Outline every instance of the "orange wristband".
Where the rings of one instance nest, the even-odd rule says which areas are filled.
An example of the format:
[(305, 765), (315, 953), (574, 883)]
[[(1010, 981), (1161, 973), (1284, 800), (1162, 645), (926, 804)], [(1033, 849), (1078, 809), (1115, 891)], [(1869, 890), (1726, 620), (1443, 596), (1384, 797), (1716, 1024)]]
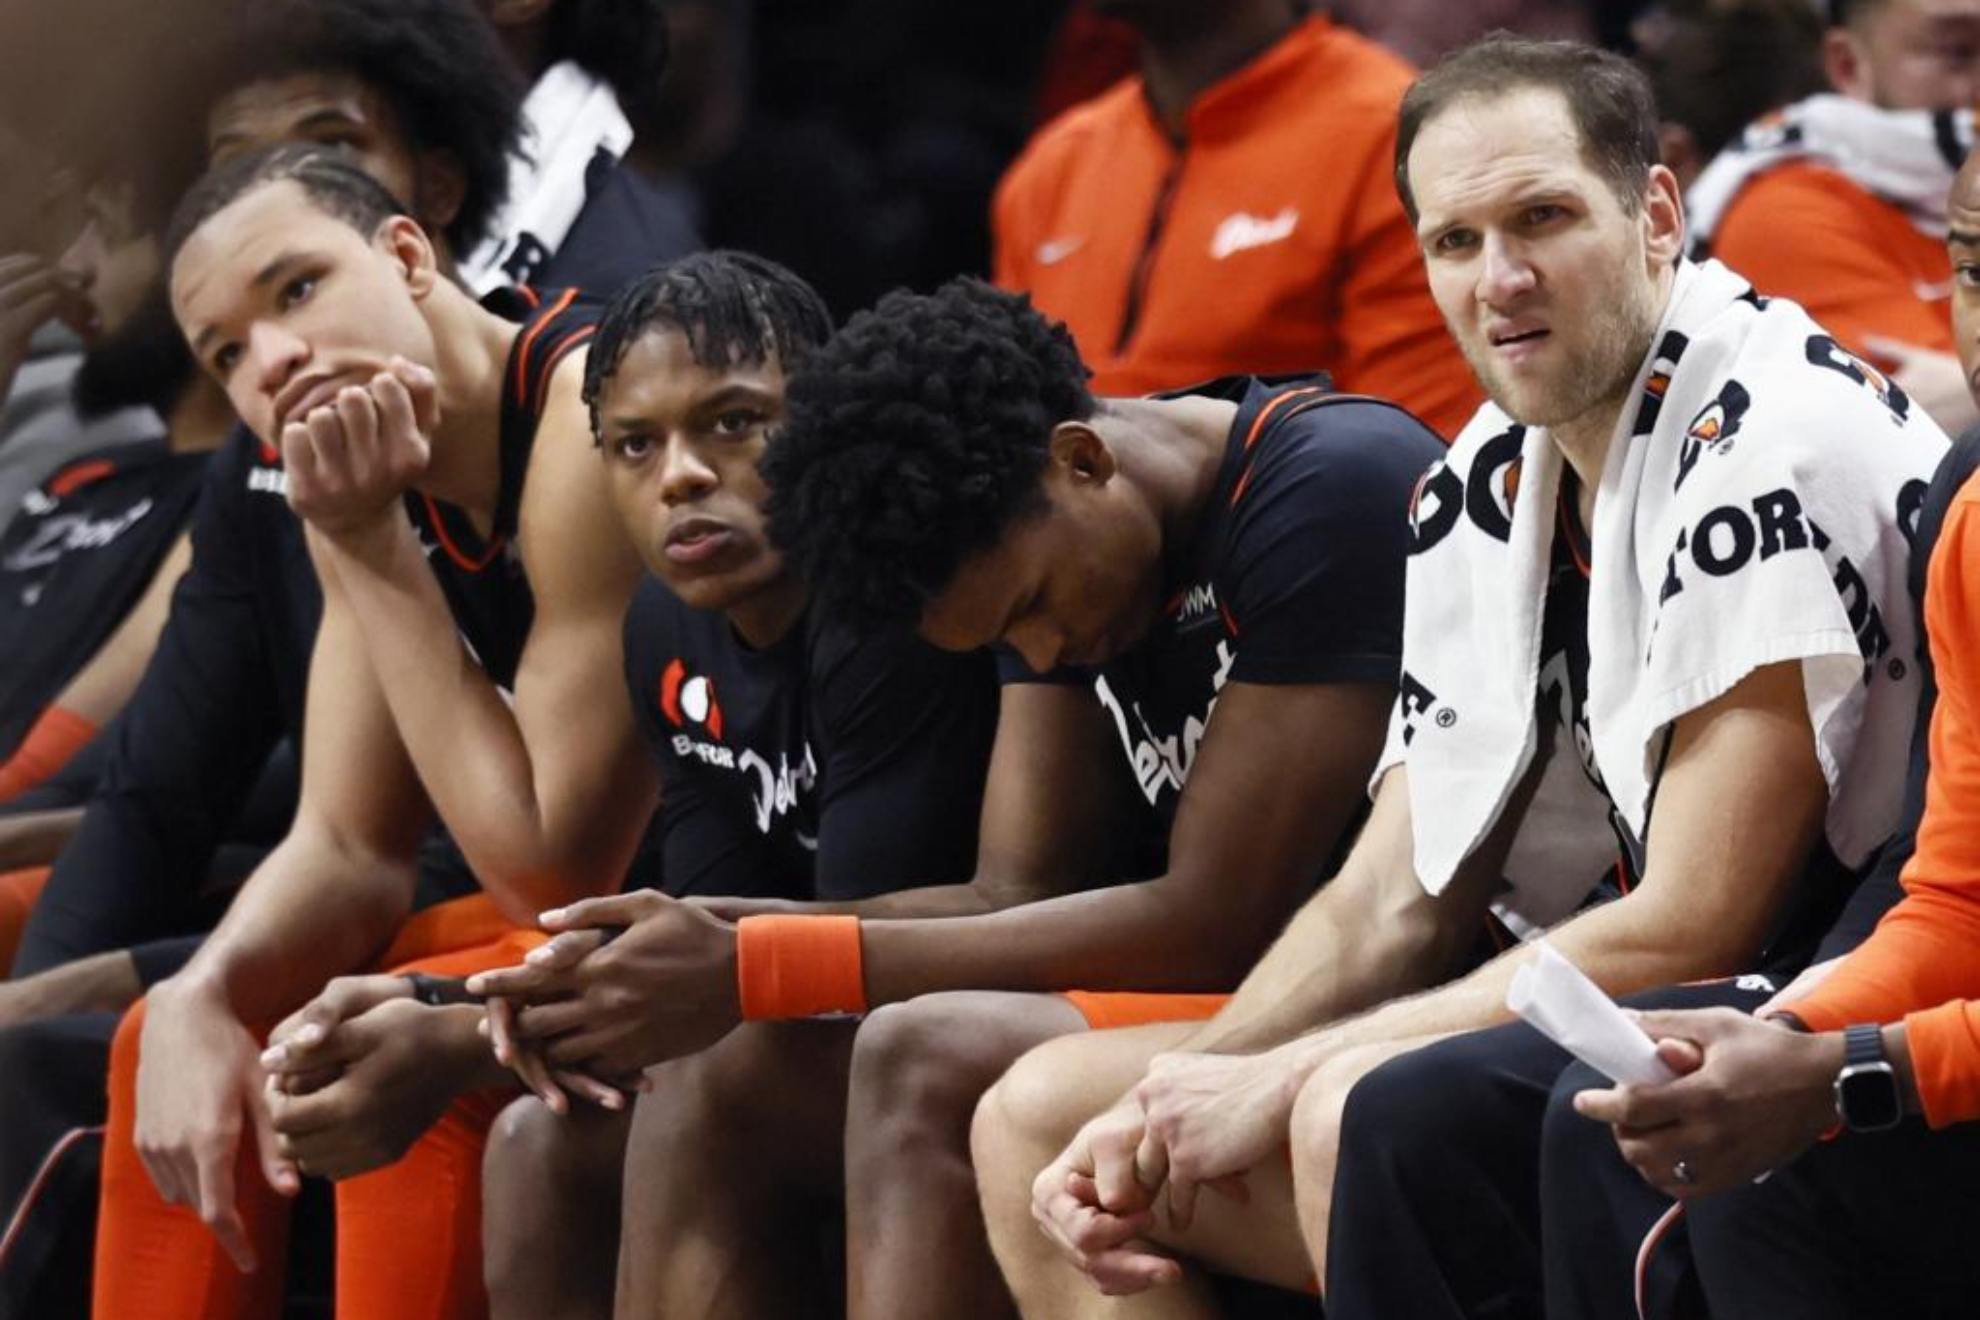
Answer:
[(812, 1017), (836, 1013), (863, 1013), (866, 1007), (858, 917), (833, 915), (763, 915), (746, 917), (738, 925), (737, 970), (742, 1018), (753, 1021)]
[(0, 802), (25, 792), (56, 773), (97, 734), (97, 726), (86, 718), (58, 706), (49, 706), (30, 728), (10, 758), (0, 766)]

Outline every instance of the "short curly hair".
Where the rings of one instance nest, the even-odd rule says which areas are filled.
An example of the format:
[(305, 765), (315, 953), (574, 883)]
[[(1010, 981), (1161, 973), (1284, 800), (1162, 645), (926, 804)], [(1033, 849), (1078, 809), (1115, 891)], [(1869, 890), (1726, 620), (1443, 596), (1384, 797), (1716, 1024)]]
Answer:
[(969, 558), (994, 548), (1012, 525), (1043, 508), (1041, 485), (1053, 429), (1061, 421), (1087, 419), (1097, 406), (1070, 330), (1036, 311), (1027, 297), (962, 277), (925, 296), (898, 290), (855, 317), (790, 380), (786, 424), (771, 438), (765, 457), (770, 535), (809, 586), (823, 615), (862, 630), (914, 623)]
[(793, 272), (769, 259), (739, 251), (717, 250), (690, 255), (652, 268), (615, 295), (602, 314), (587, 357), (582, 391), (595, 438), (600, 430), (599, 401), (633, 343), (655, 327), (681, 332), (696, 363), (715, 369), (743, 363), (759, 365), (774, 357), (788, 375), (832, 334), (831, 315), (817, 292)]
[(451, 158), (462, 171), (464, 186), (460, 211), (444, 232), (457, 256), (473, 251), (508, 197), (510, 158), (521, 151), (523, 82), (492, 26), (470, 0), (260, 0), (256, 4), (229, 9), (229, 26), (210, 49), (197, 58), (189, 79), (201, 123), (215, 101), (242, 86), (304, 73), (341, 72), (357, 78), (386, 101), (414, 152), (439, 152)]

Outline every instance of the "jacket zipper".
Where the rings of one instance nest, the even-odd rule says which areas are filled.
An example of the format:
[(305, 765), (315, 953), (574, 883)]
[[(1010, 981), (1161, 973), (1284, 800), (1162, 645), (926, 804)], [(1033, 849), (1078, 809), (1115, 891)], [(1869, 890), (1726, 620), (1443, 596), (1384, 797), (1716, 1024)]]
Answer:
[(1155, 201), (1143, 244), (1134, 267), (1123, 317), (1114, 347), (1115, 355), (1123, 354), (1136, 331), (1145, 305), (1147, 287), (1156, 250), (1166, 225), (1184, 163), (1186, 147), (1179, 145), (1177, 155), (1165, 175)]

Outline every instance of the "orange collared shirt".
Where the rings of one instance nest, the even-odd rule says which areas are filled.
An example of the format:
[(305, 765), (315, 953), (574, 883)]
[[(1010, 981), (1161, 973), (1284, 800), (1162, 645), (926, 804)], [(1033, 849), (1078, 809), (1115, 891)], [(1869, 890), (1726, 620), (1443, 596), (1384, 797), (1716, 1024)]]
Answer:
[(1769, 170), (1749, 182), (1730, 203), (1713, 243), (1712, 254), (1753, 282), (1760, 293), (1792, 299), (1845, 344), (1890, 371), (1898, 364), (1866, 347), (1872, 335), (1947, 354), (1954, 350), (1950, 326), (1951, 267), (1943, 236), (1922, 233), (1899, 207), (1872, 194), (1833, 168), (1810, 162), (1792, 162)]
[(1187, 111), (1184, 141), (1173, 141), (1153, 113), (1137, 76), (1067, 113), (1041, 131), (1002, 180), (995, 202), (996, 282), (1029, 293), (1041, 310), (1068, 323), (1101, 393), (1140, 394), (1233, 373), (1273, 374), (1328, 369), (1340, 388), (1402, 402), (1448, 439), (1483, 399), (1430, 297), (1418, 244), (1395, 193), (1392, 174), (1397, 108), (1413, 73), (1406, 63), (1357, 35), (1315, 17), (1202, 94)]

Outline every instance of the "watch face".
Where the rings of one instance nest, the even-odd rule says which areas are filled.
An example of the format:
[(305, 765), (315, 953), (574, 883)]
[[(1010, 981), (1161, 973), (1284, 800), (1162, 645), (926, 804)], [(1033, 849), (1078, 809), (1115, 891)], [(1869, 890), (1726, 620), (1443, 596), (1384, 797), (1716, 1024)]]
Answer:
[(1879, 1063), (1845, 1068), (1836, 1082), (1838, 1105), (1845, 1123), (1850, 1130), (1857, 1132), (1873, 1132), (1893, 1128), (1902, 1120), (1902, 1109), (1895, 1073), (1887, 1063)]

